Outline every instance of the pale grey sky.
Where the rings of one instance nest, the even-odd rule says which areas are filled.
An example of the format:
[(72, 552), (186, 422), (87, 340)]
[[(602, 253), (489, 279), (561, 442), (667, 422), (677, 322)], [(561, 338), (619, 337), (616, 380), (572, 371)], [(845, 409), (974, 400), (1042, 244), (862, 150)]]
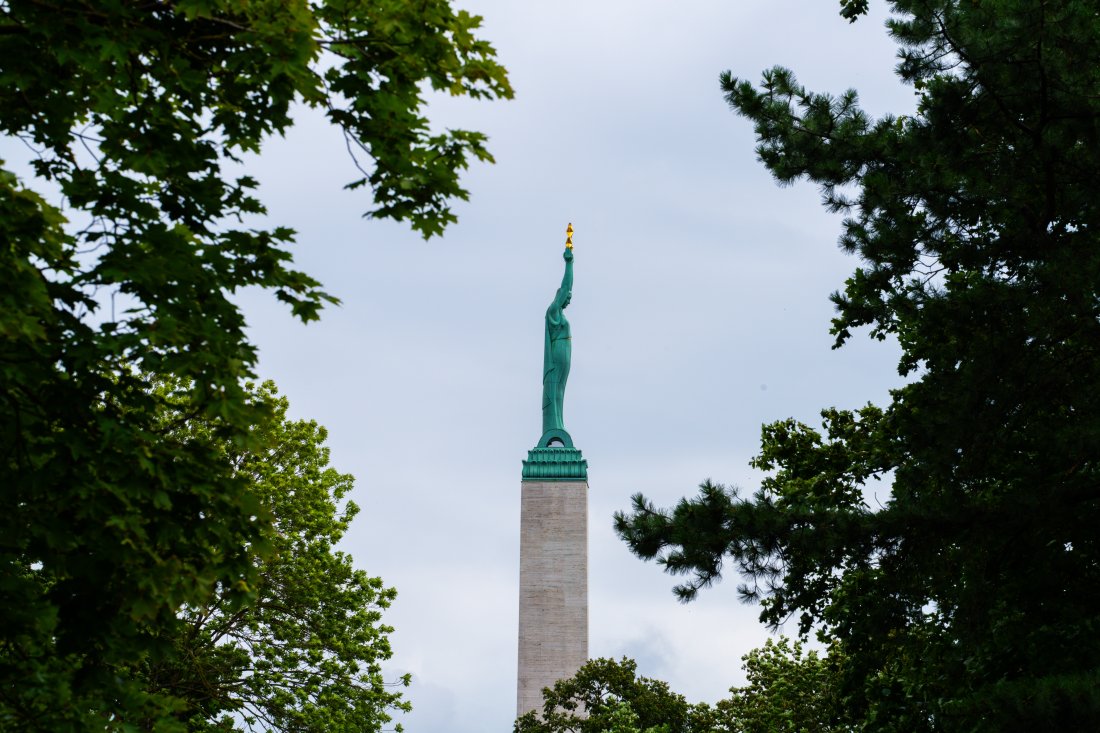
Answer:
[(841, 351), (831, 351), (829, 296), (858, 263), (836, 249), (840, 219), (824, 213), (813, 185), (778, 188), (755, 156), (751, 124), (729, 112), (717, 84), (723, 70), (757, 81), (765, 68), (788, 65), (810, 89), (839, 93), (854, 86), (870, 114), (911, 112), (915, 97), (893, 77), (895, 47), (885, 34), (883, 7), (852, 26), (839, 17), (837, 0), (526, 2), (457, 0), (457, 6), (485, 16), (483, 35), (495, 45), (518, 93), (512, 102), (485, 103), (440, 98), (431, 113), (438, 125), (484, 130), (498, 164), (475, 166), (464, 178), (472, 196), (442, 240), (425, 243), (402, 225), (361, 219), (370, 201), (341, 187), (356, 176), (339, 133), (305, 111), (288, 137), (274, 140), (249, 165), (274, 222), (299, 230), (296, 262), (344, 301), (311, 326), (300, 326), (270, 295), (251, 293), (241, 298), (261, 354), (260, 376), (276, 380), (296, 416), (316, 419), (329, 429), (334, 466), (357, 477), (354, 500), (363, 508), (343, 549), (400, 593), (385, 621), (394, 626), (392, 676), (411, 671), (413, 712), (401, 721), (411, 733), (510, 731), (515, 707), (520, 463), (539, 436), (543, 314), (560, 280), (565, 225), (575, 226), (576, 280), (569, 316), (575, 339), (564, 421), (590, 465), (590, 649), (593, 656), (634, 656), (642, 674), (663, 679), (693, 701), (715, 701), (744, 679), (739, 657), (768, 638), (756, 609), (737, 602), (734, 576), (686, 606), (669, 593), (675, 580), (633, 557), (611, 530), (611, 516), (638, 490), (667, 507), (708, 477), (753, 491), (760, 478), (747, 464), (758, 448), (760, 424), (792, 416), (815, 424), (821, 407), (883, 402), (896, 377), (896, 347), (859, 337)]
[(542, 318), (561, 276), (564, 227), (575, 225), (576, 281), (570, 313), (575, 357), (566, 398), (566, 424), (590, 463), (590, 648), (593, 656), (634, 656), (643, 674), (664, 679), (693, 701), (715, 701), (744, 679), (739, 658), (768, 637), (753, 608), (737, 602), (734, 577), (685, 606), (669, 593), (674, 580), (633, 557), (611, 531), (611, 517), (638, 490), (667, 506), (708, 477), (752, 491), (760, 478), (747, 464), (758, 448), (761, 423), (792, 416), (814, 423), (822, 406), (858, 407), (897, 384), (895, 347), (859, 338), (841, 351), (830, 351), (828, 298), (857, 264), (836, 248), (840, 219), (824, 213), (813, 185), (778, 188), (755, 157), (751, 124), (729, 112), (716, 81), (724, 69), (754, 80), (775, 63), (790, 67), (810, 89), (838, 93), (855, 86), (870, 114), (911, 112), (915, 97), (892, 76), (895, 48), (884, 31), (882, 9), (852, 26), (838, 16), (838, 2), (743, 0), (739, 2), (470, 2), (457, 5), (485, 16), (484, 35), (495, 44), (517, 90), (516, 100), (500, 104), (441, 99), (433, 112), (439, 124), (487, 131), (497, 163), (468, 171), (471, 199), (442, 240), (424, 243), (400, 225), (361, 220), (368, 202), (339, 188), (353, 175), (337, 133), (308, 118), (285, 140), (272, 141), (256, 166), (273, 218), (300, 230), (297, 261), (345, 302), (315, 325), (300, 327), (266, 295), (247, 301), (253, 334), (261, 347), (263, 376), (275, 379), (291, 400), (293, 412), (329, 426), (334, 465), (357, 476), (355, 499), (363, 509), (346, 546), (360, 566), (398, 588), (399, 597), (386, 619), (395, 627), (393, 673), (413, 673), (407, 729), (415, 733), (510, 731), (515, 703), (520, 461), (540, 434)]

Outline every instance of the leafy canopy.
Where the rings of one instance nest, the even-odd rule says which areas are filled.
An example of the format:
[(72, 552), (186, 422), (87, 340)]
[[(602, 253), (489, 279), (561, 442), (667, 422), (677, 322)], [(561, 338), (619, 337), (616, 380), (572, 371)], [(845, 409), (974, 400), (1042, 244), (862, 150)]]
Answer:
[(619, 661), (600, 659), (588, 661), (573, 677), (544, 690), (544, 709), (527, 713), (516, 720), (515, 733), (832, 733), (848, 729), (836, 722), (836, 679), (843, 657), (833, 654), (823, 658), (813, 651), (804, 653), (801, 642), (791, 643), (785, 636), (776, 641), (769, 639), (763, 647), (742, 656), (749, 684), (730, 689), (730, 697), (711, 706), (704, 703), (690, 704), (663, 681), (638, 676), (636, 663), (626, 657)]
[[(34, 150), (32, 183), (0, 169), (0, 552), (0, 729), (57, 731), (125, 728), (134, 719), (160, 719), (167, 711), (136, 682), (113, 673), (122, 665), (168, 659), (179, 608), (201, 608), (216, 597), (255, 598), (261, 559), (271, 556), (270, 513), (224, 459), (224, 445), (250, 450), (271, 408), (243, 389), (257, 359), (231, 295), (249, 286), (270, 290), (306, 322), (334, 299), (290, 263), (290, 229), (245, 225), (265, 213), (251, 177), (228, 175), (243, 153), (259, 151), (265, 138), (289, 129), (295, 103), (318, 107), (344, 132), (364, 171), (349, 184), (372, 189), (375, 216), (405, 220), (428, 237), (455, 219), (447, 202), (466, 196), (456, 177), (470, 159), (489, 160), (482, 134), (458, 130), (433, 134), (422, 112), (428, 89), (481, 97), (511, 97), (512, 91), (490, 45), (474, 36), (480, 20), (439, 0), (411, 3), (396, 0), (110, 2), (0, 1), (0, 133)], [(204, 434), (185, 434), (163, 423), (164, 401), (146, 374), (191, 383), (190, 415), (210, 426)]]
[(804, 651), (802, 642), (781, 636), (778, 640), (768, 639), (763, 647), (751, 651), (742, 658), (748, 684), (743, 687), (730, 689), (731, 696), (715, 704), (717, 730), (733, 733), (838, 733), (851, 729), (838, 720), (837, 681), (839, 672), (844, 658), (836, 649), (827, 656), (820, 656), (814, 651)]
[[(807, 179), (819, 184), (827, 208), (845, 214), (840, 246), (861, 261), (834, 300), (837, 347), (865, 327), (875, 339), (896, 338), (902, 350), (898, 371), (910, 380), (882, 407), (824, 410), (821, 430), (789, 419), (765, 426), (756, 466), (770, 473), (751, 499), (713, 482), (672, 510), (659, 510), (639, 495), (631, 512), (617, 516), (618, 531), (636, 553), (688, 578), (677, 590), (684, 600), (721, 576), (727, 559), (746, 577), (745, 597), (763, 602), (762, 619), (773, 626), (790, 618), (840, 644), (848, 661), (843, 688), (848, 712), (869, 730), (1082, 730), (1100, 727), (1100, 547), (1095, 529), (1100, 523), (1100, 254), (1096, 233), (1100, 220), (1100, 22), (1093, 3), (1072, 0), (894, 0), (888, 30), (899, 44), (897, 73), (920, 98), (915, 115), (872, 119), (861, 110), (854, 90), (835, 96), (807, 91), (786, 68), (767, 70), (759, 87), (726, 73), (720, 80), (730, 106), (756, 126), (759, 157), (781, 183)], [(885, 505), (869, 506), (862, 497), (874, 479), (893, 483)], [(842, 2), (842, 13), (852, 19), (866, 11), (867, 2)]]
[[(175, 717), (190, 731), (330, 731), (334, 733), (380, 731), (391, 719), (391, 712), (410, 708), (395, 687), (408, 685), (409, 677), (387, 684), (380, 665), (392, 655), (387, 636), (393, 629), (381, 622), (381, 615), (397, 594), (379, 579), (353, 567), (351, 556), (334, 549), (360, 509), (345, 498), (353, 487), (353, 477), (330, 467), (325, 429), (313, 421), (287, 419), (288, 403), (269, 381), (251, 394), (271, 407), (272, 419), (255, 430), (256, 447), (244, 451), (229, 443), (223, 445), (223, 457), (245, 481), (247, 490), (274, 518), (263, 534), (272, 548), (268, 558), (259, 561), (254, 597), (243, 605), (223, 589), (201, 606), (184, 606), (171, 640), (175, 652), (169, 659), (136, 666), (126, 672), (144, 679), (148, 691), (174, 700), (180, 712)], [(186, 415), (190, 396), (178, 390), (165, 390), (175, 410), (166, 420)], [(197, 420), (179, 420), (177, 429), (193, 435), (205, 433), (209, 426)]]
[(670, 690), (666, 682), (638, 676), (636, 662), (625, 657), (619, 661), (604, 658), (587, 661), (572, 678), (557, 681), (552, 688), (543, 689), (544, 705), (542, 711), (531, 711), (516, 719), (514, 733), (602, 733), (609, 731), (628, 733), (691, 733), (709, 731), (712, 715), (708, 705), (690, 705), (683, 696)]

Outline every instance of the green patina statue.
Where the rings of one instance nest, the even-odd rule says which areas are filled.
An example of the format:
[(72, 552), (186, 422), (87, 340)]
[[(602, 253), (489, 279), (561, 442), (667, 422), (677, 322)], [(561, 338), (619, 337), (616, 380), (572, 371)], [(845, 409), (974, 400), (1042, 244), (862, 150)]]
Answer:
[(573, 281), (573, 249), (568, 245), (564, 253), (565, 269), (562, 284), (546, 312), (545, 321), (542, 422), (543, 426), (543, 437), (539, 444), (545, 446), (554, 441), (558, 441), (571, 448), (571, 442), (564, 428), (563, 413), (564, 394), (570, 369), (571, 355), (571, 335), (569, 323), (563, 311), (570, 304)]
[(571, 364), (571, 330), (563, 311), (570, 304), (573, 281), (573, 261), (572, 228), (571, 223), (567, 228), (566, 248), (564, 253), (565, 271), (561, 285), (546, 313), (545, 322), (542, 423), (543, 434), (535, 448), (529, 451), (528, 458), (523, 464), (523, 479), (538, 481), (587, 481), (587, 462), (564, 427), (563, 414), (564, 395)]

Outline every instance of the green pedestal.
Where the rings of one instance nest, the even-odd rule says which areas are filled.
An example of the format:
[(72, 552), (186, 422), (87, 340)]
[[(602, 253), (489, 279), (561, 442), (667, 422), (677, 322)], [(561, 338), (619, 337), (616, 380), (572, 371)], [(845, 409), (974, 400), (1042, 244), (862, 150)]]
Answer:
[(583, 458), (581, 450), (573, 447), (552, 446), (550, 447), (537, 447), (529, 451), (528, 459), (523, 462), (522, 478), (526, 480), (549, 481), (587, 481), (587, 461)]

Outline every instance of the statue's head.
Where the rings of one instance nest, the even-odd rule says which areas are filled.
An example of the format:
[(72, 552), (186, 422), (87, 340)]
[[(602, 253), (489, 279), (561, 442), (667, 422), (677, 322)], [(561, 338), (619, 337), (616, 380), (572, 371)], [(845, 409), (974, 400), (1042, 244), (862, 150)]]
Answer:
[(571, 291), (566, 293), (563, 303), (562, 307), (564, 308), (568, 306), (570, 304), (571, 300)]

